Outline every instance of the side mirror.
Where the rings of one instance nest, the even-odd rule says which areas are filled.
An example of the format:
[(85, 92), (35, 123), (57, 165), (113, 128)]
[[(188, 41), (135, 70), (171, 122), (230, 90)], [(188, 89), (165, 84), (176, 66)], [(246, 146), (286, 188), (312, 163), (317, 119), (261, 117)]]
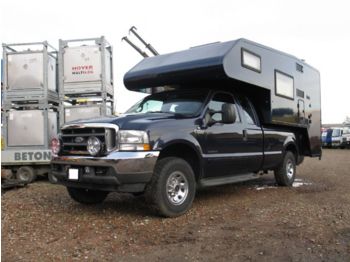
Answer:
[(236, 112), (235, 108), (233, 104), (226, 103), (222, 105), (222, 123), (226, 124), (230, 124), (235, 122), (236, 120)]

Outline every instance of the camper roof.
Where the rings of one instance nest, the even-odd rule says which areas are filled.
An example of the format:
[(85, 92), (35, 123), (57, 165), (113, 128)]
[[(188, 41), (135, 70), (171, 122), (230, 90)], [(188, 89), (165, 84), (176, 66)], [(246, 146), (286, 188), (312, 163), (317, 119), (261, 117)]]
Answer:
[(194, 47), (186, 50), (153, 57), (145, 58), (128, 72), (124, 77), (124, 83), (127, 88), (131, 90), (136, 90), (140, 88), (160, 86), (170, 84), (177, 84), (190, 81), (203, 79), (232, 78), (236, 79), (236, 74), (232, 72), (232, 67), (237, 65), (229, 61), (236, 58), (240, 64), (240, 57), (233, 57), (237, 54), (232, 50), (247, 46), (254, 52), (256, 49), (264, 51), (259, 53), (273, 53), (281, 57), (288, 58), (299, 63), (304, 66), (309, 66), (299, 59), (290, 55), (259, 44), (242, 38), (237, 40), (225, 42), (220, 42)]

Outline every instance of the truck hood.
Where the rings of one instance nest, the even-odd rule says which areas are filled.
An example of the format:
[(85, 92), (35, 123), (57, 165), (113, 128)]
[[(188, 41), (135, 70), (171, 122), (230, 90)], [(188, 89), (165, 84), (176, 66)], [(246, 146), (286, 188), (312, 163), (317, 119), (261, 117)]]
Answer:
[(176, 119), (181, 119), (185, 117), (169, 113), (146, 113), (144, 114), (124, 114), (118, 117), (111, 117), (95, 118), (80, 120), (73, 121), (65, 124), (73, 124), (96, 123), (105, 123), (114, 124), (118, 125), (120, 129), (129, 130), (145, 130), (148, 126), (159, 122), (172, 121)]

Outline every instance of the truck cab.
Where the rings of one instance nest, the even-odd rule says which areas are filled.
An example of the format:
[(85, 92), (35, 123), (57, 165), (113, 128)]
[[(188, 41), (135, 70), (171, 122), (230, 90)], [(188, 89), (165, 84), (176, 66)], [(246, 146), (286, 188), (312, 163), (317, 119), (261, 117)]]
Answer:
[(331, 143), (332, 147), (336, 148), (343, 147), (343, 129), (341, 128), (333, 128), (332, 130)]
[[(277, 184), (281, 186), (292, 186), (296, 173), (296, 166), (302, 162), (304, 156), (321, 156), (320, 123), (317, 93), (306, 90), (296, 98), (296, 87), (291, 86), (290, 78), (267, 68), (260, 68), (260, 73), (245, 67), (252, 75), (250, 79), (254, 84), (238, 81), (237, 75), (248, 77), (244, 74), (228, 73), (232, 67), (242, 67), (240, 59), (238, 65), (232, 64), (226, 68), (222, 63), (229, 58), (233, 60), (235, 56), (225, 57), (236, 50), (243, 56), (242, 45), (246, 43), (242, 40), (228, 43), (222, 43), (193, 50), (144, 59), (124, 76), (124, 82), (127, 88), (134, 90), (148, 88), (152, 94), (146, 97), (121, 116), (71, 122), (62, 127), (60, 136), (53, 141), (52, 175), (56, 177), (59, 183), (66, 186), (69, 194), (76, 201), (87, 204), (100, 203), (112, 191), (144, 194), (151, 207), (160, 215), (167, 217), (178, 216), (188, 211), (191, 206), (198, 188), (244, 181), (258, 178), (269, 171), (274, 171)], [(258, 86), (258, 81), (252, 77), (265, 71), (272, 72), (271, 80), (281, 84), (280, 95)], [(260, 46), (249, 54), (260, 54), (260, 58), (269, 57)], [(309, 108), (316, 109), (310, 114), (303, 105), (310, 102)], [(305, 87), (297, 86), (300, 90)]]
[(350, 146), (350, 127), (344, 127), (342, 131), (342, 142), (340, 146), (342, 148), (347, 148), (345, 147), (349, 148)]

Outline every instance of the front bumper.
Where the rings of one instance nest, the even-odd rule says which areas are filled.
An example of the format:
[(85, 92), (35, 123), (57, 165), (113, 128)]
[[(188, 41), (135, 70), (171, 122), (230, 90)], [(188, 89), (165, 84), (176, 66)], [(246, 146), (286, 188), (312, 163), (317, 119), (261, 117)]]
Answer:
[[(117, 152), (111, 152), (108, 156), (102, 157), (80, 156), (62, 156), (54, 157), (51, 163), (51, 174), (57, 178), (59, 184), (61, 184), (72, 187), (76, 187), (109, 191), (130, 192), (140, 192), (144, 190), (145, 186), (151, 179), (155, 165), (159, 155), (159, 151), (131, 152)], [(79, 176), (78, 180), (68, 180), (68, 172), (69, 168), (79, 168)]]
[(346, 147), (350, 147), (350, 140), (348, 141), (343, 141), (341, 145), (341, 146)]

